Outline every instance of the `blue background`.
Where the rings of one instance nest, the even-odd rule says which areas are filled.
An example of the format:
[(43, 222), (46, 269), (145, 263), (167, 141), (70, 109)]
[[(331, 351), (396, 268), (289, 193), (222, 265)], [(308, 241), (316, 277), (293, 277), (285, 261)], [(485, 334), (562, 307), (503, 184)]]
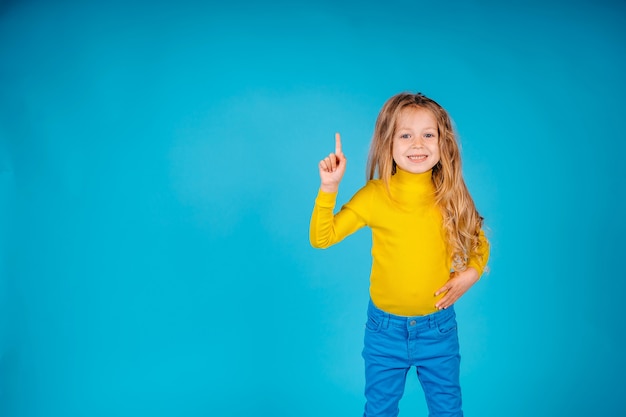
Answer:
[[(333, 132), (341, 131), (349, 164), (339, 195), (340, 205), (365, 183), (365, 162), (375, 119), (385, 99), (400, 91), (420, 91), (439, 101), (455, 119), (463, 148), (465, 177), (487, 226), (492, 245), (491, 270), (458, 304), (465, 410), (467, 416), (626, 416), (624, 382), (626, 341), (624, 320), (626, 205), (625, 190), (626, 4), (607, 1), (417, 2), (223, 2), (219, 5), (182, 0), (174, 2), (1, 1), (0, 11), (0, 416), (360, 416), (363, 405), (362, 339), (368, 288), (370, 233), (363, 230), (325, 252), (309, 247), (308, 222), (319, 181), (316, 162), (334, 148)], [(413, 372), (400, 408), (402, 416), (427, 415), (421, 390)]]

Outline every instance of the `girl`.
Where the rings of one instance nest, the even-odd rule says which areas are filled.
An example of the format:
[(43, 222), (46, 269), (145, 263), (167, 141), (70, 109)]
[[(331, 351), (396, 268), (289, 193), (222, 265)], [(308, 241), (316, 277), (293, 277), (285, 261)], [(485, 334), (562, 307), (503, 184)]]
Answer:
[(311, 220), (310, 239), (314, 247), (325, 248), (340, 241), (363, 226), (370, 226), (373, 236), (370, 299), (365, 333), (363, 354), (366, 376), (364, 417), (397, 416), (408, 370), (414, 365), (423, 388), (431, 417), (462, 416), (459, 370), (460, 359), (455, 315), (453, 305), (480, 277), (488, 260), (489, 246), (482, 230), (483, 219), (478, 212), (462, 178), (460, 154), (449, 116), (439, 104), (421, 94), (401, 93), (390, 98), (383, 107), (376, 122), (367, 167), (368, 181), (337, 214), (333, 214), (339, 184), (345, 171), (347, 161), (342, 151), (340, 136), (336, 133), (336, 150), (318, 163), (321, 182)]

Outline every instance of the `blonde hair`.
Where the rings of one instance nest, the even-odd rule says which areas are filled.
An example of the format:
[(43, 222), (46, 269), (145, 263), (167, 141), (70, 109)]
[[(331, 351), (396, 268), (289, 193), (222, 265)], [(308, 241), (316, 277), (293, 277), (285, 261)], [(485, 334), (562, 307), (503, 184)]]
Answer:
[(437, 102), (419, 93), (401, 93), (392, 97), (385, 103), (378, 116), (371, 144), (367, 165), (367, 180), (374, 179), (376, 173), (388, 188), (390, 179), (396, 171), (396, 164), (392, 157), (393, 140), (399, 115), (406, 108), (421, 108), (430, 110), (437, 120), (439, 141), (440, 160), (432, 169), (432, 180), (435, 187), (435, 198), (443, 217), (443, 226), (447, 236), (447, 243), (451, 255), (453, 268), (457, 271), (465, 270), (470, 257), (479, 260), (480, 233), (484, 219), (479, 214), (462, 176), (460, 151), (449, 115)]

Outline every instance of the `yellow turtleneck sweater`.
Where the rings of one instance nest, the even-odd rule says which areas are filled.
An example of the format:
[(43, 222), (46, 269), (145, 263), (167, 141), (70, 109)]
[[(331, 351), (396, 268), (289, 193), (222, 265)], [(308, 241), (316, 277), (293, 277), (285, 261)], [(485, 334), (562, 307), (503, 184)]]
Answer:
[[(337, 193), (318, 192), (311, 220), (310, 239), (312, 246), (325, 249), (365, 226), (370, 226), (373, 236), (372, 254), (373, 260), (370, 281), (370, 296), (377, 307), (390, 313), (404, 316), (425, 315), (436, 311), (435, 302), (444, 295), (435, 298), (435, 292), (443, 286), (450, 276), (451, 258), (446, 245), (441, 213), (435, 202), (431, 171), (421, 174), (414, 174), (398, 169), (389, 184), (391, 199), (382, 180), (371, 180), (335, 215), (333, 215)], [(482, 260), (470, 259), (467, 266), (476, 269), (481, 276), (488, 259), (489, 244), (481, 231), (481, 247)]]

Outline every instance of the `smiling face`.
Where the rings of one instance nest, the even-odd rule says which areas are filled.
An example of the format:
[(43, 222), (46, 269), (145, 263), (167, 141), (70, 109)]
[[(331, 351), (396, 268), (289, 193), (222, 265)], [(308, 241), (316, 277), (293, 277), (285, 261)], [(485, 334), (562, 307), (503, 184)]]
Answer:
[(437, 121), (434, 115), (430, 110), (420, 107), (409, 107), (402, 110), (397, 120), (397, 124), (393, 138), (392, 156), (397, 166), (403, 170), (408, 172), (417, 174), (426, 172), (432, 169), (440, 160), (438, 129)]

